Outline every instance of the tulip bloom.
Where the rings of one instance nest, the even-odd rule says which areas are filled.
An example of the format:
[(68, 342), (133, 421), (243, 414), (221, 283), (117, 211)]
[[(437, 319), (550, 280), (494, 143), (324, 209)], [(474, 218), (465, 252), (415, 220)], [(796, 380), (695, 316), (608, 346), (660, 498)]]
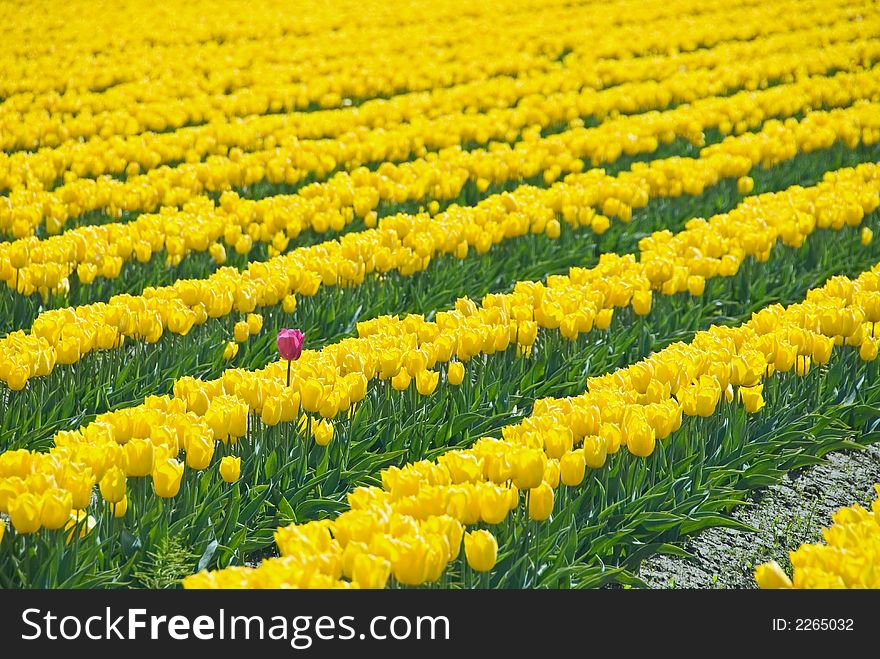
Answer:
[(179, 491), (184, 470), (184, 465), (173, 458), (169, 458), (157, 464), (154, 469), (152, 476), (154, 489), (157, 496), (161, 498), (170, 498), (176, 496)]
[(111, 467), (105, 474), (101, 480), (99, 486), (103, 499), (111, 504), (117, 504), (125, 497), (126, 489), (126, 481), (124, 472), (119, 467)]
[(783, 589), (792, 587), (792, 582), (775, 560), (770, 562), (760, 565), (755, 570), (755, 579), (760, 589)]
[(9, 515), (13, 526), (17, 533), (24, 534), (34, 533), (40, 529), (41, 525), (41, 499), (32, 493), (25, 493), (12, 500), (9, 505)]
[(128, 497), (124, 496), (120, 502), (114, 504), (113, 509), (113, 513), (115, 518), (123, 518), (127, 512), (128, 506)]
[(536, 488), (529, 490), (529, 498), (528, 511), (530, 519), (537, 521), (543, 521), (549, 518), (553, 510), (554, 504), (554, 493), (552, 488), (546, 483), (542, 483)]
[(560, 460), (560, 476), (563, 484), (570, 487), (574, 487), (579, 485), (584, 481), (586, 464), (583, 450), (575, 450), (564, 455)]
[(70, 492), (58, 489), (53, 489), (46, 492), (43, 496), (40, 517), (40, 523), (43, 528), (53, 530), (62, 528), (68, 520), (72, 510), (72, 496)]
[(497, 559), (498, 546), (495, 538), (488, 530), (477, 530), (475, 531), (466, 533), (464, 537), (465, 555), (469, 566), (475, 571), (480, 572), (488, 572), (495, 566)]
[(312, 429), (312, 434), (316, 443), (320, 446), (327, 446), (331, 441), (333, 437), (334, 431), (333, 425), (328, 420), (322, 420), (321, 422), (314, 425)]
[(447, 372), (447, 381), (450, 385), (457, 386), (463, 382), (465, 371), (463, 364), (457, 361), (449, 364)]
[(352, 570), (352, 580), (362, 588), (376, 589), (380, 589), (384, 588), (391, 574), (391, 563), (385, 558), (364, 553), (360, 553), (354, 558)]
[(278, 334), (276, 340), (277, 345), (280, 356), (288, 362), (287, 377), (287, 386), (290, 387), (291, 369), (291, 362), (299, 359), (301, 355), (304, 342), (304, 333), (297, 329), (281, 329)]
[(222, 458), (219, 467), (219, 472), (223, 480), (227, 483), (234, 483), (240, 478), (241, 470), (241, 458), (233, 456), (226, 456)]

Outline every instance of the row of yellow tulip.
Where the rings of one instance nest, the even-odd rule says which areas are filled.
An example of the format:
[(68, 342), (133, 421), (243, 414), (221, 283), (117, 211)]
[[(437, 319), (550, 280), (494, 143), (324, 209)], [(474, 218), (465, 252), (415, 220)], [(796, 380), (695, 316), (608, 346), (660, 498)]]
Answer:
[[(277, 362), (259, 371), (231, 369), (212, 382), (183, 377), (174, 384), (174, 397), (149, 397), (143, 405), (107, 413), (77, 431), (58, 432), (48, 454), (21, 450), (0, 454), (0, 512), (8, 511), (16, 528), (29, 529), (16, 520), (33, 517), (46, 493), (57, 494), (77, 509), (88, 506), (95, 483), (151, 475), (157, 496), (172, 497), (179, 491), (184, 465), (176, 460), (183, 449), (189, 468), (203, 470), (212, 464), (216, 442), (244, 437), (254, 413), (267, 425), (296, 421), (301, 410), (324, 418), (312, 430), (316, 443), (329, 444), (334, 432), (329, 420), (365, 398), (369, 379), (389, 380), (393, 388), (406, 391), (413, 383), (421, 396), (432, 394), (441, 376), (435, 366), (457, 360), (446, 372), (450, 384), (462, 382), (464, 364), (476, 355), (503, 352), (513, 343), (523, 352), (531, 352), (539, 328), (557, 329), (568, 338), (610, 325), (615, 307), (631, 306), (639, 316), (650, 313), (654, 291), (669, 295), (685, 291), (702, 296), (707, 278), (734, 275), (745, 258), (767, 259), (777, 239), (798, 247), (814, 229), (857, 226), (865, 215), (880, 206), (880, 165), (870, 164), (833, 172), (818, 186), (753, 197), (733, 211), (707, 220), (694, 220), (678, 235), (660, 232), (641, 240), (642, 259), (606, 253), (594, 269), (573, 268), (568, 276), (550, 276), (545, 283), (519, 282), (511, 293), (486, 295), (481, 307), (463, 297), (452, 311), (437, 313), (432, 323), (419, 316), (378, 318), (358, 324), (358, 336), (316, 351), (305, 351), (294, 363), (291, 384), (285, 385), (286, 363)], [(858, 314), (822, 316), (822, 331), (846, 337), (848, 343), (860, 346), (865, 359), (877, 354), (878, 341), (864, 327), (880, 318), (880, 294), (857, 294)], [(822, 364), (834, 341), (804, 343), (795, 336), (764, 346), (767, 359), (782, 371), (791, 369), (803, 345), (813, 346), (812, 358)], [(651, 419), (673, 421), (682, 410), (665, 400), (671, 392), (641, 379), (639, 403), (650, 403)], [(722, 380), (718, 394), (729, 385), (754, 385), (768, 361), (756, 362), (759, 353), (748, 352)], [(671, 389), (687, 414), (704, 409), (701, 379), (692, 374)], [(760, 405), (760, 389), (744, 392), (746, 406)], [(614, 393), (621, 404), (635, 402), (628, 393)], [(650, 453), (654, 445), (639, 447), (631, 440), (628, 448)], [(618, 379), (595, 379), (594, 392), (602, 381), (612, 387)]]
[[(516, 123), (505, 130), (452, 125), (431, 123), (424, 120), (476, 110), (484, 111), (513, 106), (525, 99), (529, 100), (583, 87), (598, 89), (627, 82), (665, 79), (683, 71), (716, 68), (732, 62), (743, 62), (772, 53), (815, 50), (815, 44), (849, 43), (855, 61), (868, 61), (870, 57), (855, 47), (855, 42), (878, 34), (878, 19), (855, 22), (840, 20), (841, 10), (823, 13), (824, 25), (789, 32), (782, 21), (772, 27), (787, 31), (759, 37), (766, 30), (764, 21), (735, 30), (736, 41), (725, 41), (714, 47), (659, 57), (653, 54), (625, 60), (572, 61), (575, 53), (567, 55), (566, 63), (526, 76), (502, 76), (445, 88), (368, 101), (358, 107), (289, 114), (251, 115), (242, 120), (233, 115), (201, 125), (168, 132), (96, 137), (85, 142), (77, 140), (35, 152), (0, 153), (0, 189), (49, 189), (63, 176), (67, 182), (76, 178), (123, 172), (132, 175), (172, 162), (194, 162), (210, 155), (226, 155), (230, 149), (255, 150), (288, 145), (293, 135), (300, 140), (346, 136), (353, 130), (371, 128), (393, 128), (402, 122), (435, 125), (437, 130), (423, 130), (426, 148), (438, 148), (471, 140), (482, 143), (499, 136), (511, 142), (516, 135)], [(757, 87), (768, 74), (759, 69), (745, 83), (740, 73), (726, 87)], [(669, 47), (676, 47), (694, 40), (693, 28), (688, 34), (670, 33)], [(537, 117), (545, 126), (543, 103), (521, 113), (531, 122)], [(718, 36), (717, 20), (710, 15), (701, 30), (707, 35)], [(616, 107), (598, 103), (594, 111), (599, 117), (614, 109), (633, 111), (629, 106)], [(555, 122), (568, 118), (557, 110)], [(348, 162), (330, 152), (338, 163)]]
[[(790, 75), (799, 70), (820, 74), (833, 70), (850, 71), (880, 60), (880, 39), (810, 51), (813, 55), (804, 62), (803, 53), (782, 53), (708, 71), (684, 72), (666, 80), (630, 83), (599, 91), (590, 89), (533, 97), (522, 105), (477, 116), (464, 114), (404, 125), (392, 130), (352, 132), (345, 138), (309, 141), (283, 137), (281, 145), (246, 153), (234, 148), (229, 155), (215, 155), (202, 162), (160, 167), (121, 181), (108, 175), (93, 179), (75, 179), (51, 191), (19, 189), (0, 199), (0, 229), (20, 239), (44, 223), (48, 234), (60, 233), (69, 218), (100, 209), (115, 217), (126, 211), (150, 211), (163, 206), (179, 206), (205, 193), (251, 186), (259, 182), (296, 184), (312, 175), (322, 178), (338, 167), (356, 169), (338, 173), (329, 182), (310, 184), (292, 199), (309, 199), (312, 207), (293, 215), (305, 227), (317, 215), (340, 216), (342, 223), (351, 212), (363, 217), (383, 201), (457, 198), (468, 179), (483, 190), (491, 184), (544, 174), (548, 183), (563, 173), (582, 171), (586, 160), (595, 165), (616, 160), (620, 156), (654, 151), (660, 143), (683, 137), (700, 142), (703, 128), (716, 127), (723, 132), (753, 128), (768, 116), (788, 116), (805, 106), (839, 105), (863, 98), (876, 99), (880, 71), (840, 74), (832, 78), (807, 78), (753, 95), (747, 91), (723, 99), (716, 96), (740, 87), (744, 81)], [(475, 130), (502, 135), (523, 131), (523, 140), (515, 145), (499, 144), (464, 152), (457, 141)], [(610, 120), (594, 128), (585, 128), (576, 118), (608, 113), (623, 108), (661, 108), (682, 100), (693, 103), (660, 113), (651, 112)], [(443, 145), (429, 136), (440, 131), (451, 136), (452, 146), (397, 165), (389, 161), (404, 160), (421, 149)], [(574, 128), (542, 139), (539, 127), (572, 119)], [(383, 162), (375, 172), (361, 166), (366, 162)]]
[[(768, 122), (763, 132), (733, 137), (706, 149), (700, 159), (673, 158), (647, 163), (613, 178), (597, 170), (568, 178), (545, 189), (523, 186), (513, 192), (492, 196), (473, 207), (454, 206), (439, 214), (398, 215), (382, 219), (378, 227), (249, 265), (245, 271), (223, 267), (205, 280), (180, 280), (171, 286), (145, 290), (143, 296), (119, 295), (107, 302), (44, 312), (34, 321), (30, 334), (16, 331), (1, 339), (0, 377), (14, 390), (22, 389), (30, 378), (50, 374), (57, 364), (73, 364), (91, 351), (117, 348), (125, 337), (155, 343), (166, 330), (185, 335), (195, 325), (236, 312), (248, 313), (259, 307), (283, 303), (287, 312), (295, 309), (296, 295), (313, 295), (323, 285), (353, 286), (361, 284), (369, 273), (396, 270), (405, 276), (424, 270), (437, 255), (454, 254), (463, 259), (471, 246), (483, 254), (495, 244), (530, 233), (545, 233), (552, 238), (560, 234), (559, 218), (574, 226), (588, 227), (599, 234), (609, 227), (609, 218), (593, 209), (629, 220), (631, 209), (645, 206), (651, 198), (701, 193), (725, 177), (741, 177), (741, 192), (750, 192), (751, 180), (745, 176), (757, 164), (769, 166), (842, 140), (852, 146), (880, 141), (880, 115), (877, 104), (860, 104), (846, 110), (810, 113), (803, 121)], [(52, 240), (59, 242), (76, 237), (78, 241), (56, 263), (84, 261), (98, 243), (99, 227), (92, 233), (84, 228)], [(5, 279), (17, 276), (11, 269), (0, 275)], [(25, 263), (13, 260), (11, 265), (24, 267)], [(90, 271), (79, 265), (80, 276)], [(224, 220), (219, 220), (216, 231), (224, 227)]]
[[(349, 510), (332, 519), (293, 525), (276, 530), (276, 541), (282, 557), (265, 560), (260, 566), (204, 571), (183, 580), (186, 588), (308, 587), (316, 572), (329, 581), (345, 579), (360, 587), (384, 587), (392, 575), (399, 584), (416, 586), (437, 581), (449, 563), (459, 556), (463, 537), (466, 562), (474, 571), (489, 572), (497, 563), (498, 543), (487, 529), (465, 533), (467, 525), (503, 525), (518, 506), (525, 505), (529, 519), (540, 523), (552, 517), (555, 491), (560, 486), (579, 487), (590, 470), (602, 469), (608, 456), (625, 447), (633, 457), (647, 457), (681, 427), (683, 415), (709, 417), (719, 412), (722, 399), (732, 402), (737, 396), (750, 414), (762, 408), (764, 378), (793, 370), (803, 377), (812, 363), (825, 364), (830, 358), (835, 345), (854, 344), (866, 318), (880, 319), (880, 264), (854, 281), (838, 276), (808, 294), (804, 302), (784, 308), (779, 304), (767, 307), (738, 328), (717, 327), (698, 333), (690, 344), (676, 343), (638, 363), (588, 381), (586, 393), (572, 398), (538, 400), (529, 418), (502, 429), (502, 438), (483, 437), (472, 448), (447, 452), (434, 461), (424, 461), (382, 471), (382, 487), (360, 487), (348, 495)], [(827, 534), (833, 547), (824, 552), (802, 550), (795, 558), (806, 574), (815, 565), (812, 581), (825, 586), (866, 578), (861, 584), (875, 583), (878, 528), (874, 514), (858, 510), (839, 514), (841, 525)], [(866, 360), (876, 360), (878, 339), (862, 339), (861, 357)]]
[(880, 588), (880, 485), (874, 485), (878, 496), (873, 502), (870, 511), (858, 504), (838, 510), (832, 517), (833, 525), (822, 530), (825, 543), (803, 544), (789, 555), (793, 569), (791, 579), (775, 561), (759, 565), (755, 572), (755, 578), (759, 587), (768, 589), (781, 588)]
[[(715, 16), (715, 22), (762, 24), (768, 32), (777, 21), (793, 27), (827, 23), (835, 18), (848, 18), (839, 12), (843, 2), (800, 4), (806, 15), (789, 5), (749, 11), (748, 7), (737, 7), (736, 21), (730, 21), (731, 1), (708, 5), (691, 0), (641, 7), (629, 0), (604, 6), (548, 7), (526, 14), (494, 6), (443, 25), (416, 23), (403, 28), (342, 29), (331, 35), (323, 34), (304, 39), (295, 34), (213, 46), (198, 44), (181, 48), (145, 46), (142, 56), (130, 47), (103, 57), (99, 68), (87, 46), (73, 56), (87, 54), (83, 78), (97, 72), (105, 86), (117, 79), (132, 81), (95, 94), (73, 90), (61, 97), (52, 90), (43, 99), (27, 91), (0, 106), (0, 146), (7, 148), (53, 146), (71, 139), (169, 129), (216, 118), (302, 109), (313, 103), (333, 108), (358, 99), (439, 87), (504, 74), (515, 74), (558, 68), (558, 55), (590, 47), (590, 57), (616, 57), (674, 48), (669, 35), (686, 33), (704, 10)], [(63, 73), (64, 81), (80, 79), (75, 62), (59, 63), (56, 53), (27, 59), (13, 49), (0, 67), (16, 72), (2, 82), (19, 87), (31, 87), (29, 77), (38, 77), (37, 86), (54, 88), (53, 77)], [(692, 49), (704, 43), (694, 38), (688, 43)], [(724, 36), (707, 35), (709, 45)], [(696, 12), (694, 19), (684, 21), (680, 16)]]

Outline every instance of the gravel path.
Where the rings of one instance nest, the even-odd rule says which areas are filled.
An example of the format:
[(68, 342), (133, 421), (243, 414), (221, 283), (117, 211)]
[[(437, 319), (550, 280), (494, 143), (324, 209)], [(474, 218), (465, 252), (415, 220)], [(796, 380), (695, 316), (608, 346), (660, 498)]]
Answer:
[(733, 511), (732, 516), (756, 529), (758, 533), (722, 528), (709, 529), (686, 542), (684, 547), (695, 559), (655, 555), (641, 564), (640, 577), (653, 588), (755, 588), (753, 573), (754, 565), (774, 558), (788, 571), (790, 567), (788, 553), (804, 542), (814, 542), (821, 539), (821, 528), (830, 524), (830, 515), (839, 508), (857, 503), (865, 504), (875, 497), (873, 485), (880, 482), (880, 446), (876, 445), (861, 451), (848, 451), (829, 454), (823, 463), (789, 475), (785, 480), (758, 493), (750, 504)]

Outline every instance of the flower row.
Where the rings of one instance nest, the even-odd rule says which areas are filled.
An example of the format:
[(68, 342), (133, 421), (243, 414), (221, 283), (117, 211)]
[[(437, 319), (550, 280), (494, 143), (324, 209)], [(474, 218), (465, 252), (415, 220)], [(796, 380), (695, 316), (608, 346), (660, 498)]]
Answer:
[[(440, 214), (397, 215), (381, 219), (377, 227), (249, 265), (244, 271), (226, 267), (203, 280), (178, 280), (175, 285), (145, 290), (142, 296), (118, 295), (103, 303), (43, 312), (33, 323), (30, 333), (14, 332), (1, 340), (0, 378), (15, 390), (22, 389), (30, 378), (50, 374), (57, 364), (73, 364), (92, 351), (119, 347), (126, 337), (155, 343), (166, 331), (186, 335), (195, 325), (236, 312), (249, 313), (258, 308), (282, 303), (292, 311), (298, 295), (314, 295), (322, 285), (356, 286), (370, 274), (396, 270), (405, 276), (426, 269), (434, 257), (451, 253), (463, 259), (471, 247), (485, 254), (494, 244), (534, 232), (556, 237), (560, 229), (558, 217), (570, 224), (602, 233), (609, 227), (609, 218), (594, 209), (629, 220), (632, 208), (644, 207), (651, 198), (699, 194), (725, 177), (742, 177), (743, 193), (752, 185), (746, 174), (756, 165), (771, 166), (801, 153), (827, 147), (841, 139), (851, 146), (861, 143), (873, 144), (880, 139), (880, 112), (875, 104), (860, 104), (846, 110), (811, 113), (801, 121), (769, 122), (760, 133), (735, 136), (705, 150), (700, 159), (672, 158), (640, 165), (613, 178), (597, 170), (569, 177), (545, 189), (522, 186), (512, 193), (494, 195), (472, 207), (453, 206)], [(37, 276), (65, 279), (64, 263), (76, 264), (82, 281), (87, 282), (99, 273), (98, 264), (88, 258), (103, 236), (118, 236), (110, 241), (116, 250), (125, 245), (124, 255), (146, 260), (153, 252), (124, 234), (125, 227), (147, 227), (145, 218), (131, 224), (76, 230), (45, 242), (0, 244), (0, 254), (7, 250), (12, 268), (0, 269), (0, 277), (20, 288)], [(216, 258), (226, 255), (220, 244), (211, 244), (211, 235), (198, 232), (195, 222), (176, 224), (143, 235), (159, 250), (163, 231), (176, 226), (177, 242), (202, 236), (201, 250), (210, 247)], [(214, 231), (239, 240), (250, 236), (227, 215), (214, 220)], [(30, 243), (38, 255), (41, 244), (50, 249), (42, 264), (27, 266), (30, 251), (19, 248)], [(123, 256), (100, 261), (103, 275), (118, 275)], [(272, 201), (247, 202), (257, 208), (271, 207)]]
[[(355, 169), (337, 173), (330, 181), (310, 184), (296, 194), (281, 197), (291, 206), (297, 201), (305, 207), (290, 215), (303, 228), (325, 213), (330, 217), (365, 216), (383, 201), (395, 203), (428, 198), (446, 200), (458, 198), (465, 183), (472, 180), (480, 191), (493, 184), (543, 175), (548, 183), (565, 173), (582, 171), (586, 164), (612, 163), (623, 155), (649, 153), (679, 137), (699, 143), (706, 128), (740, 132), (758, 126), (765, 117), (789, 116), (805, 107), (842, 106), (859, 99), (877, 99), (880, 76), (876, 71), (807, 79), (756, 93), (744, 92), (728, 97), (716, 97), (739, 87), (743, 81), (791, 74), (801, 69), (820, 74), (833, 70), (849, 71), (863, 66), (853, 53), (862, 52), (866, 63), (880, 59), (880, 42), (868, 41), (818, 51), (814, 58), (783, 54), (726, 67), (724, 71), (684, 72), (666, 80), (630, 83), (600, 91), (588, 90), (533, 97), (527, 104), (478, 116), (458, 115), (429, 122), (403, 125), (394, 130), (364, 131), (336, 140), (301, 141), (294, 136), (278, 146), (248, 153), (235, 149), (229, 154), (212, 156), (203, 162), (161, 167), (120, 181), (110, 176), (73, 180), (51, 191), (19, 189), (0, 199), (0, 229), (20, 238), (30, 234), (43, 223), (50, 234), (60, 233), (68, 219), (101, 208), (114, 217), (126, 211), (150, 211), (163, 206), (178, 206), (207, 192), (222, 192), (263, 182), (297, 184), (310, 175), (324, 176), (341, 166)], [(609, 120), (594, 128), (580, 126), (543, 138), (536, 127), (625, 108), (662, 108), (681, 101), (694, 101), (689, 105), (659, 113), (651, 112)], [(514, 132), (535, 123), (517, 144), (500, 143), (469, 151), (463, 150), (454, 137), (473, 130)], [(451, 133), (454, 146), (394, 165), (433, 141), (428, 137), (441, 127)], [(375, 172), (361, 165), (366, 162), (383, 162)]]
[[(389, 96), (404, 91), (426, 90), (503, 75), (520, 75), (558, 68), (558, 54), (583, 51), (590, 58), (615, 58), (674, 49), (682, 34), (692, 37), (689, 48), (713, 44), (742, 32), (744, 24), (766, 33), (851, 19), (843, 2), (809, 4), (786, 2), (769, 8), (738, 6), (728, 0), (711, 6), (691, 0), (678, 0), (674, 3), (634, 8), (631, 0), (603, 6), (542, 6), (502, 3), (428, 27), (419, 20), (401, 27), (396, 20), (366, 28), (343, 24), (337, 31), (304, 36), (294, 29), (278, 35), (278, 26), (219, 45), (190, 42), (100, 49), (94, 55), (96, 36), (91, 29), (80, 32), (94, 37), (79, 51), (65, 34), (66, 49), (32, 56), (33, 40), (5, 49), (0, 59), (0, 95), (7, 99), (0, 108), (0, 146), (5, 149), (53, 146), (81, 138), (160, 131), (216, 119), (310, 108), (346, 106), (354, 99)], [(710, 14), (716, 33), (707, 31), (700, 13)], [(88, 91), (91, 76), (98, 78), (100, 90)], [(732, 8), (737, 10), (736, 20), (729, 20)], [(696, 14), (686, 22), (679, 18), (687, 14)], [(118, 35), (121, 27), (114, 25), (112, 35)]]
[[(236, 567), (198, 573), (183, 580), (186, 588), (247, 588), (308, 587), (316, 573), (328, 581), (347, 581), (362, 587), (384, 587), (392, 575), (398, 584), (416, 586), (435, 582), (459, 555), (464, 536), (465, 561), (475, 572), (491, 571), (498, 559), (498, 544), (490, 530), (465, 531), (468, 526), (510, 524), (516, 509), (538, 524), (552, 518), (556, 488), (581, 486), (590, 470), (602, 469), (608, 457), (624, 448), (635, 458), (647, 457), (680, 428), (683, 416), (711, 417), (719, 412), (721, 401), (739, 399), (750, 414), (763, 407), (763, 380), (775, 374), (793, 371), (803, 377), (812, 365), (827, 363), (835, 345), (851, 344), (864, 318), (880, 318), (880, 264), (854, 281), (838, 276), (809, 293), (805, 301), (788, 307), (773, 305), (755, 314), (750, 321), (737, 327), (715, 327), (697, 334), (691, 343), (676, 343), (637, 363), (604, 376), (589, 378), (586, 393), (572, 398), (537, 400), (531, 415), (520, 423), (502, 428), (501, 438), (483, 437), (470, 448), (449, 451), (437, 458), (383, 470), (381, 487), (361, 487), (348, 494), (349, 509), (332, 519), (280, 527), (274, 535), (282, 558), (265, 559), (258, 567)], [(849, 574), (870, 574), (876, 558), (877, 525), (873, 514), (860, 510), (839, 514), (847, 523), (829, 531), (832, 547), (824, 557), (804, 550), (797, 560), (800, 565), (838, 565)], [(869, 339), (872, 349), (860, 351), (864, 360), (876, 360), (878, 339)], [(849, 548), (859, 545), (859, 559), (850, 561)], [(832, 577), (823, 584), (840, 583)]]
[[(773, 53), (814, 51), (820, 35), (824, 45), (848, 43), (853, 59), (865, 61), (871, 57), (855, 44), (878, 33), (878, 20), (847, 22), (763, 36), (764, 24), (755, 22), (753, 34), (736, 31), (737, 41), (726, 41), (714, 47), (664, 56), (649, 55), (623, 60), (573, 61), (575, 53), (568, 54), (566, 64), (520, 77), (501, 76), (443, 88), (366, 101), (355, 107), (299, 113), (249, 115), (243, 119), (231, 114), (205, 124), (166, 132), (96, 137), (87, 141), (67, 141), (55, 148), (45, 148), (35, 152), (0, 153), (0, 189), (51, 189), (59, 179), (71, 180), (114, 173), (137, 174), (166, 163), (198, 161), (213, 155), (227, 155), (230, 149), (261, 150), (277, 145), (289, 148), (293, 137), (298, 138), (297, 149), (307, 148), (311, 139), (327, 138), (348, 139), (353, 131), (396, 128), (402, 123), (418, 123), (425, 148), (437, 148), (473, 141), (481, 143), (500, 138), (512, 141), (521, 125), (497, 114), (497, 110), (524, 104), (518, 111), (524, 121), (546, 123), (567, 120), (567, 113), (551, 105), (549, 117), (545, 97), (584, 87), (598, 89), (628, 82), (665, 79), (684, 71), (718, 69), (721, 77), (731, 62), (744, 62)], [(616, 109), (633, 112), (632, 105), (609, 106), (610, 100), (598, 102), (593, 112), (601, 117)], [(727, 83), (729, 89), (737, 83), (757, 88), (763, 71), (756, 69), (744, 84), (740, 74)], [(409, 145), (404, 154), (417, 153), (418, 143), (404, 133), (398, 138), (384, 140)], [(680, 47), (695, 38), (690, 34), (670, 33), (669, 47)], [(346, 159), (333, 151), (329, 153), (339, 165), (356, 166), (350, 150)], [(374, 145), (365, 145), (363, 158), (379, 161)], [(474, 109), (491, 114), (500, 124), (486, 125), (486, 115), (472, 115)], [(705, 31), (714, 35), (718, 30), (714, 20), (706, 19)], [(471, 120), (481, 119), (480, 123), (462, 125), (460, 116), (465, 111)], [(444, 116), (443, 122), (429, 121)]]
[[(864, 165), (831, 173), (820, 185), (753, 197), (730, 213), (691, 222), (681, 233), (658, 232), (642, 240), (642, 258), (605, 254), (594, 269), (573, 268), (568, 276), (550, 276), (545, 283), (520, 281), (509, 294), (488, 294), (480, 307), (466, 297), (458, 300), (454, 310), (437, 313), (432, 323), (419, 316), (375, 318), (358, 324), (358, 335), (316, 351), (303, 351), (296, 362), (277, 362), (257, 372), (231, 368), (213, 382), (184, 377), (174, 384), (174, 397), (148, 397), (143, 405), (107, 413), (77, 431), (59, 432), (49, 453), (20, 450), (0, 454), (0, 512), (8, 511), (16, 528), (17, 500), (27, 501), (29, 511), (48, 493), (70, 493), (73, 508), (88, 506), (94, 486), (112, 474), (113, 480), (151, 475), (157, 496), (175, 496), (180, 485), (184, 464), (178, 461), (181, 450), (190, 469), (206, 469), (212, 464), (216, 445), (244, 438), (256, 414), (268, 426), (316, 417), (323, 420), (309, 425), (316, 442), (326, 444), (333, 440), (333, 427), (329, 420), (362, 401), (371, 379), (387, 380), (397, 391), (415, 386), (420, 395), (429, 396), (439, 384), (438, 364), (448, 363), (447, 380), (453, 385), (462, 381), (464, 364), (478, 354), (504, 353), (511, 344), (530, 354), (540, 328), (557, 329), (568, 338), (610, 325), (615, 308), (631, 306), (637, 315), (649, 314), (654, 293), (702, 295), (707, 279), (735, 274), (744, 258), (766, 259), (777, 240), (798, 247), (815, 228), (856, 226), (880, 205), (880, 165)], [(740, 351), (729, 369), (711, 373), (712, 379), (696, 369), (674, 386), (651, 382), (652, 369), (631, 368), (635, 391), (612, 392), (617, 404), (646, 406), (638, 423), (650, 423), (656, 433), (679, 422), (682, 408), (689, 415), (707, 413), (729, 385), (746, 387), (740, 395), (749, 410), (761, 406), (759, 382), (769, 363), (779, 370), (809, 370), (810, 362), (825, 363), (835, 339), (859, 347), (864, 359), (876, 358), (878, 341), (873, 335), (873, 323), (880, 319), (880, 294), (869, 288), (853, 289), (848, 299), (853, 308), (825, 309), (819, 317), (822, 339), (809, 334), (774, 335), (752, 350)], [(644, 434), (643, 443), (629, 442), (630, 451), (651, 454), (655, 435)], [(625, 381), (608, 377), (593, 379), (590, 390), (613, 389)], [(608, 448), (596, 439), (597, 455)], [(558, 435), (559, 447), (567, 446), (565, 436)], [(674, 393), (679, 408), (667, 399)], [(602, 433), (608, 442), (617, 436)]]
[(874, 485), (878, 496), (873, 502), (870, 511), (858, 504), (837, 510), (832, 517), (832, 525), (822, 530), (824, 543), (805, 543), (789, 555), (793, 569), (791, 579), (774, 560), (756, 567), (755, 577), (759, 587), (768, 589), (777, 588), (880, 588), (880, 485)]

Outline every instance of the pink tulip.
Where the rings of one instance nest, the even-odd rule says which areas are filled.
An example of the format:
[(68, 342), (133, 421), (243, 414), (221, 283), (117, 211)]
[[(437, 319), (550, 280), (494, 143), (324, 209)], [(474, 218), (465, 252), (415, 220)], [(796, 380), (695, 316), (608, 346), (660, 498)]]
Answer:
[(289, 361), (295, 361), (301, 356), (304, 340), (304, 335), (299, 329), (281, 329), (277, 336), (277, 345), (281, 357)]
[(287, 386), (290, 387), (291, 377), (291, 362), (298, 359), (301, 355), (304, 341), (304, 333), (297, 329), (281, 329), (277, 336), (277, 344), (280, 356), (288, 361), (287, 376)]

